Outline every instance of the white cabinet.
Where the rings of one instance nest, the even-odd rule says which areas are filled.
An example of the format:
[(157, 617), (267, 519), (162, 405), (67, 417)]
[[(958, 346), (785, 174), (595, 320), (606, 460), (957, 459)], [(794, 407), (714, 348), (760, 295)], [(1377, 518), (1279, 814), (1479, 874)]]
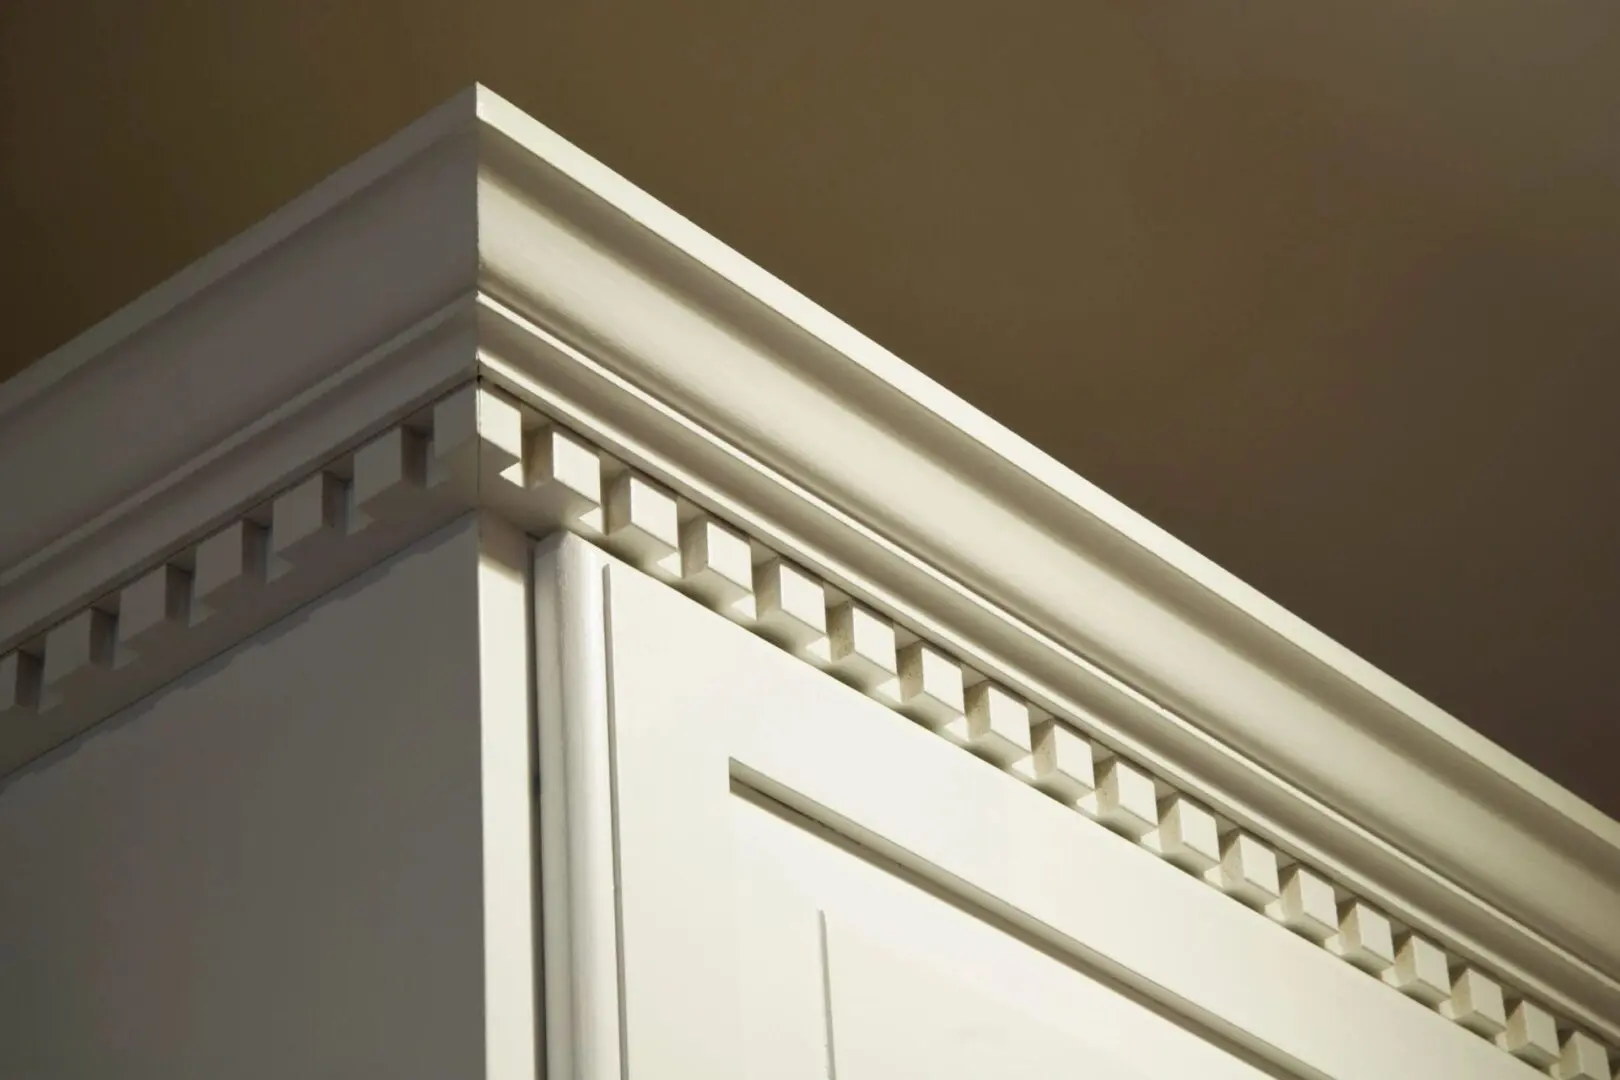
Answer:
[(1620, 826), (1317, 634), (486, 91), (459, 97), (218, 253), (0, 388), (0, 1077), (478, 1076), (514, 1080), (1278, 1077), (1343, 1080), (1612, 1080), (1620, 1041)]

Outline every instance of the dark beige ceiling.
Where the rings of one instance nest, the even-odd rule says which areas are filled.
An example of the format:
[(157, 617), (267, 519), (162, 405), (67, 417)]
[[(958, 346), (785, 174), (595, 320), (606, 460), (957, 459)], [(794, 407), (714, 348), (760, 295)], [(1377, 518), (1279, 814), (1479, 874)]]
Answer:
[(1612, 2), (1448, 0), (1382, 5), (1235, 0), (1183, 5), (1086, 0), (985, 4), (918, 0), (662, 1), (9, 0), (0, 5), (0, 256), (5, 313), (0, 374), (29, 362), (178, 269), (473, 80), (482, 81), (1199, 549), (1614, 815), (1620, 804), (1620, 13)]

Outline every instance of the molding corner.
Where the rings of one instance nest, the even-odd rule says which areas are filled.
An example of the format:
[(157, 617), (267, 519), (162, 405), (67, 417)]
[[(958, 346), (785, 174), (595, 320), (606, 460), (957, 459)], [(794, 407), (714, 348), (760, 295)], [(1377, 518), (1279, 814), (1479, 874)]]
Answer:
[(1613, 1039), (1620, 1023), (1620, 825), (1516, 760), (1192, 551), (536, 123), (491, 96), (479, 100), (486, 152), (480, 177), (480, 361), (487, 377), (851, 596), (1000, 681), (1046, 712), (1082, 720), (1102, 743), (1319, 867), (1359, 894), (1398, 906), (1405, 920), (1562, 992)]
[(1620, 1038), (1620, 826), (1240, 583), (481, 87), (462, 95), (254, 230), (0, 388), (0, 462), (0, 505), (19, 508), (0, 533), (0, 770), (13, 768), (459, 512), (488, 510), (533, 535), (562, 530), (590, 540), (900, 711), (1347, 960), (1542, 1068), (1554, 1051), (1581, 1067)]

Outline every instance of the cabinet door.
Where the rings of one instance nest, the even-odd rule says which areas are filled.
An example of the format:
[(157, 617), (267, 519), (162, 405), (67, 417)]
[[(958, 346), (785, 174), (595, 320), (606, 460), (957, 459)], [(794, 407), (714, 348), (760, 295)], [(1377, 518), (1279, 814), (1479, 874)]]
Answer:
[(1141, 849), (680, 594), (569, 539), (544, 548), (537, 571), (547, 1029), (553, 1078), (845, 1080), (1046, 1078), (1251, 1080), (1290, 1075), (1357, 1080), (1527, 1080), (1527, 1067)]

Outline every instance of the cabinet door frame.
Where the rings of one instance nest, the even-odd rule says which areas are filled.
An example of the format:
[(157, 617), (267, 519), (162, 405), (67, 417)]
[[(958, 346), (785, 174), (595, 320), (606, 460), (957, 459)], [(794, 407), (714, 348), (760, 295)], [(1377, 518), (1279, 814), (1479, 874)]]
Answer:
[(950, 897), (982, 910), (1278, 1075), (1355, 1080), (1527, 1080), (1541, 1074), (1275, 923), (1257, 918), (1207, 885), (957, 748), (576, 537), (557, 535), (538, 546), (535, 571), (542, 897), (548, 1075), (553, 1080), (638, 1080), (682, 1076), (743, 1079), (760, 1071), (736, 1052), (735, 890), (728, 818), (734, 784), (747, 787), (921, 877)]

